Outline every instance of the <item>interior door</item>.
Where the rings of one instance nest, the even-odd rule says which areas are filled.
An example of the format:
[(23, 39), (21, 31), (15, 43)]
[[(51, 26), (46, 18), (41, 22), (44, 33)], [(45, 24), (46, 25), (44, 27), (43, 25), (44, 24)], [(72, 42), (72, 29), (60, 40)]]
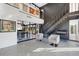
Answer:
[(77, 42), (78, 38), (78, 20), (70, 20), (69, 23), (69, 39), (72, 40), (76, 40)]

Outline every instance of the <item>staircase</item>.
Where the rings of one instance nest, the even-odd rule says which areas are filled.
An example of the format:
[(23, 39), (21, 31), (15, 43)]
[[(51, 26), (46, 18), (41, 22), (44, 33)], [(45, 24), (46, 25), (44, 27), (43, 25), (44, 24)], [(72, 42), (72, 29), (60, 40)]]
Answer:
[(47, 33), (49, 33), (57, 29), (62, 25), (71, 19), (72, 19), (73, 16), (74, 18), (78, 16), (79, 16), (79, 11), (75, 11), (77, 12), (68, 13), (65, 15), (58, 21), (53, 24), (54, 25), (50, 27), (46, 32)]
[[(51, 9), (52, 10), (50, 15), (48, 11), (48, 10), (45, 9), (44, 12), (45, 17), (44, 15), (44, 17), (45, 21), (43, 26), (42, 27), (43, 34), (44, 32), (45, 34), (50, 32), (47, 30), (50, 29), (56, 22), (60, 20), (60, 18), (64, 17), (62, 16), (69, 12), (69, 5), (67, 4), (62, 4), (64, 5), (60, 7), (60, 8), (55, 6), (56, 8), (56, 10), (54, 9), (55, 12), (52, 13), (53, 10)], [(52, 8), (51, 6), (50, 8)]]
[(69, 38), (68, 31), (66, 30), (57, 30), (55, 34), (60, 35), (61, 40), (62, 39), (64, 39), (68, 40)]
[[(52, 26), (45, 31), (45, 34), (49, 34), (49, 35), (53, 33), (56, 34), (62, 35), (62, 34), (66, 35), (64, 34), (69, 34), (67, 32), (62, 30), (58, 30), (59, 27), (60, 29), (60, 27), (71, 19), (75, 19), (75, 17), (79, 17), (79, 11), (74, 12), (65, 14), (62, 18), (52, 24)], [(66, 36), (65, 35), (65, 37), (66, 37)]]
[(59, 25), (60, 27), (61, 23), (65, 23), (64, 22), (69, 20), (67, 18), (69, 13), (67, 13), (67, 14), (63, 16), (60, 20), (54, 23), (53, 24), (46, 32), (46, 33), (50, 33), (51, 32), (55, 29), (58, 28)]

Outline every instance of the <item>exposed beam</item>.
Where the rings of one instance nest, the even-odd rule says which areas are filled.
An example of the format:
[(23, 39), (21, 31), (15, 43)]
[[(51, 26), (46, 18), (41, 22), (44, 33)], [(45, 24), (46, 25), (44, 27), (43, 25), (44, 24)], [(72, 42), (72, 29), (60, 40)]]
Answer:
[(37, 4), (32, 3), (33, 5), (40, 9), (41, 8), (36, 5)]

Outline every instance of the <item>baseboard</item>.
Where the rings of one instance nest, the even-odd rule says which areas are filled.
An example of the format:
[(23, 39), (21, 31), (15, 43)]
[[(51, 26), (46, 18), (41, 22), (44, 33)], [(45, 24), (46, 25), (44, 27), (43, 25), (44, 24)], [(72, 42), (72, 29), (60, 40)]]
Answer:
[(32, 40), (34, 39), (29, 39), (27, 40), (23, 40), (16, 43), (24, 42), (27, 41)]
[(70, 41), (79, 42), (79, 41), (73, 40), (68, 40)]

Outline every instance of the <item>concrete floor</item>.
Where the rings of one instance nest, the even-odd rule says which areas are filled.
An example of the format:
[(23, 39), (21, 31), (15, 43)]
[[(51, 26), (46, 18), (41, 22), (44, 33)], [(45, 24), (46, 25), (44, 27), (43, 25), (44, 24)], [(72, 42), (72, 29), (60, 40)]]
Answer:
[[(79, 55), (79, 51), (73, 51), (59, 52), (42, 52), (36, 53), (38, 52), (34, 52), (32, 51), (38, 48), (54, 48), (54, 46), (52, 46), (47, 43), (43, 41), (39, 42), (41, 41), (33, 40), (29, 40), (31, 41), (27, 41), (19, 43), (16, 45), (5, 48), (0, 49), (0, 56), (78, 56)], [(74, 48), (79, 47), (79, 42), (68, 41), (67, 39), (67, 41), (63, 40), (62, 40), (57, 48), (62, 47), (62, 48), (65, 47), (71, 48), (74, 47)]]

